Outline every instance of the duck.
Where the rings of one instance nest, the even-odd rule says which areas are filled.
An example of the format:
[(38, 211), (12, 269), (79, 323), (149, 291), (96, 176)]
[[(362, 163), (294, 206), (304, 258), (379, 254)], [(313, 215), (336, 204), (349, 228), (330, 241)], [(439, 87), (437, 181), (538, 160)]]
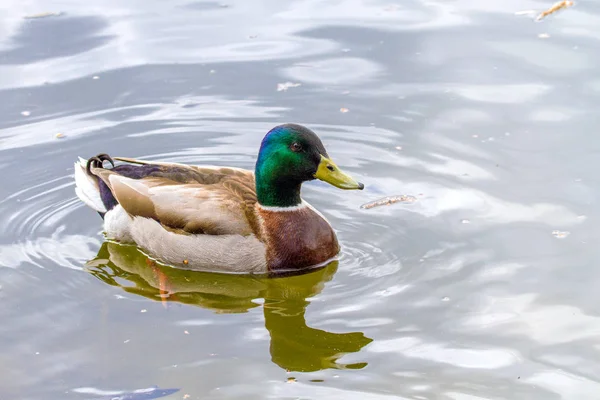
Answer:
[(271, 274), (300, 271), (325, 265), (338, 257), (340, 246), (335, 232), (328, 219), (301, 197), (302, 183), (317, 179), (343, 190), (364, 190), (364, 185), (340, 169), (332, 160), (318, 135), (304, 125), (285, 123), (274, 127), (262, 138), (254, 170), (225, 166), (193, 165), (110, 156), (104, 153), (85, 159), (80, 157), (74, 164), (75, 191), (78, 198), (102, 217), (105, 239), (119, 243), (134, 245), (154, 261), (177, 268), (228, 273)]

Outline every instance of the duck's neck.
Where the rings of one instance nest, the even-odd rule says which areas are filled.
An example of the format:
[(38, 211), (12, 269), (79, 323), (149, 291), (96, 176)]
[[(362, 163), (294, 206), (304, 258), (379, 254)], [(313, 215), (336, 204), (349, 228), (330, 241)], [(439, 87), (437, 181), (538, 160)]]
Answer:
[(278, 207), (282, 208), (299, 206), (302, 201), (300, 195), (301, 184), (278, 183), (262, 182), (258, 180), (256, 181), (257, 199), (259, 204), (268, 207)]
[(300, 196), (302, 182), (289, 178), (284, 179), (279, 176), (273, 166), (263, 162), (259, 159), (255, 171), (255, 183), (258, 203), (263, 206), (270, 207), (278, 207), (282, 208), (299, 206), (302, 202), (301, 195)]

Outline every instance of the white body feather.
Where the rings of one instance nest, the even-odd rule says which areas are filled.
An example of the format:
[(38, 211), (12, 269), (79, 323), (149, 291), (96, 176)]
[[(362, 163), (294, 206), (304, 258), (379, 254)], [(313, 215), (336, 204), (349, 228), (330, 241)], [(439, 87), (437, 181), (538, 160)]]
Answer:
[(171, 265), (183, 268), (199, 270), (208, 270), (235, 273), (267, 273), (265, 245), (253, 235), (246, 236), (230, 234), (226, 235), (186, 235), (176, 234), (165, 229), (153, 219), (140, 217), (132, 217), (119, 204), (108, 212), (101, 199), (97, 180), (87, 174), (86, 169), (87, 160), (81, 158), (75, 164), (75, 172), (76, 194), (85, 204), (96, 211), (106, 213), (104, 217), (104, 230), (106, 237), (124, 243), (135, 244), (159, 261)]
[(97, 179), (87, 174), (86, 169), (87, 160), (80, 157), (78, 161), (74, 163), (75, 179), (75, 185), (76, 183), (75, 191), (80, 200), (96, 211), (101, 212), (105, 212), (107, 211), (101, 199)]

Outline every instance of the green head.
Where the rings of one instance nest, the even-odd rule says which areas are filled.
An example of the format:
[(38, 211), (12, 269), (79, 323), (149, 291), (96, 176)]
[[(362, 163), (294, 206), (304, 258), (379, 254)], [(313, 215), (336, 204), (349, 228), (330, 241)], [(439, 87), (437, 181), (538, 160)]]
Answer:
[(316, 134), (307, 128), (296, 124), (286, 124), (277, 126), (267, 133), (261, 144), (255, 169), (255, 176), (258, 201), (261, 205), (283, 207), (295, 206), (301, 203), (300, 192), (301, 184), (306, 181), (317, 179), (327, 182), (339, 188), (348, 190), (357, 189), (362, 190), (365, 186), (343, 172), (331, 161), (321, 141)]

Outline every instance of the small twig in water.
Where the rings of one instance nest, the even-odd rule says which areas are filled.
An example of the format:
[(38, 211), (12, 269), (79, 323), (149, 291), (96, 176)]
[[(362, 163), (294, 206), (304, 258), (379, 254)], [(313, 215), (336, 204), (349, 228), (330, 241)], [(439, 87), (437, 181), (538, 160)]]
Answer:
[(400, 202), (412, 203), (416, 201), (416, 199), (414, 196), (406, 195), (399, 195), (395, 196), (391, 196), (387, 197), (370, 202), (364, 204), (359, 207), (365, 209), (370, 209), (376, 207), (389, 205)]

